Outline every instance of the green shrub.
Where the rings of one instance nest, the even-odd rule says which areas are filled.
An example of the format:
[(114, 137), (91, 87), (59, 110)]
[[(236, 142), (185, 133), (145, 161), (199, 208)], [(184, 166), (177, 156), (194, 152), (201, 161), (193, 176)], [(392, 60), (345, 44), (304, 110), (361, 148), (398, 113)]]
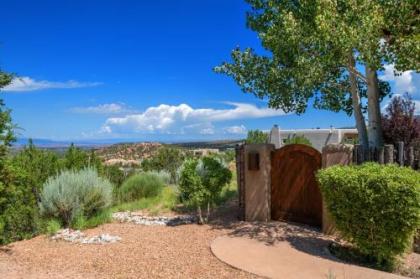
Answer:
[(229, 169), (219, 159), (212, 157), (205, 157), (200, 160), (187, 160), (182, 167), (179, 185), (180, 197), (183, 202), (191, 205), (197, 208), (197, 210), (201, 224), (203, 222), (201, 206), (207, 205), (207, 218), (208, 220), (210, 207), (214, 205), (220, 197), (223, 188), (231, 179), (232, 175)]
[(47, 221), (46, 226), (46, 233), (50, 235), (54, 235), (59, 229), (60, 231), (61, 225), (61, 224), (58, 220), (54, 219), (51, 219)]
[(320, 185), (327, 207), (335, 222), (337, 229), (364, 254), (371, 257), (380, 267), (391, 268), (395, 263), (396, 256), (404, 252), (410, 246), (414, 234), (420, 223), (420, 173), (413, 170), (392, 165), (380, 165), (373, 163), (369, 163), (359, 166), (336, 166), (322, 170), (318, 174)]
[(112, 201), (112, 184), (107, 180), (98, 176), (97, 171), (91, 168), (88, 168), (78, 171), (71, 170), (63, 172), (55, 177), (48, 179), (43, 188), (41, 196), (40, 208), (42, 216), (59, 218), (65, 225), (70, 225), (75, 217), (82, 215), (88, 218), (92, 216), (101, 210), (108, 207)]
[(13, 165), (10, 161), (2, 160), (0, 164), (0, 244), (5, 244), (27, 238), (31, 237), (37, 232), (37, 215), (38, 215), (35, 196), (33, 192), (26, 173), (20, 168)]
[(178, 199), (177, 195), (176, 190), (173, 186), (166, 186), (158, 196), (154, 197), (144, 198), (134, 201), (121, 203), (114, 206), (112, 209), (113, 212), (126, 211), (146, 210), (150, 213), (152, 212), (156, 213), (169, 211), (175, 207), (177, 203)]
[(102, 224), (110, 222), (112, 219), (111, 210), (109, 209), (105, 209), (96, 213), (92, 216), (87, 218), (87, 217), (83, 215), (79, 215), (75, 217), (71, 225), (74, 229), (82, 230), (96, 227)]
[(247, 135), (246, 142), (248, 144), (260, 144), (267, 143), (269, 139), (269, 137), (268, 133), (261, 131), (257, 129), (258, 130), (249, 130)]
[(312, 144), (310, 140), (303, 135), (292, 135), (294, 136), (289, 136), (285, 141), (284, 143), (287, 145), (290, 144), (301, 144), (305, 145), (312, 146)]
[(121, 200), (126, 202), (129, 201), (134, 201), (143, 198), (154, 197), (159, 195), (165, 185), (162, 177), (155, 173), (151, 172), (146, 172), (142, 173), (136, 174), (127, 179), (122, 185), (119, 192)]
[(171, 184), (171, 174), (169, 172), (162, 170), (160, 171), (154, 171), (148, 172), (154, 174), (157, 176), (167, 185)]

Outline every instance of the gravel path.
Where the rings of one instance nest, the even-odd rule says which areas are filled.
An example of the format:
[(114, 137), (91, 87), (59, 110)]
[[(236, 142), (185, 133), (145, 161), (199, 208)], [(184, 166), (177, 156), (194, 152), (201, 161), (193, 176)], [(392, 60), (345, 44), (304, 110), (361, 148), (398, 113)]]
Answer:
[(108, 244), (93, 244), (89, 245), (62, 241), (54, 241), (45, 236), (39, 236), (32, 239), (13, 243), (5, 247), (0, 247), (0, 279), (29, 278), (139, 278), (257, 278), (251, 274), (235, 269), (220, 261), (211, 253), (210, 243), (219, 236), (232, 232), (234, 228), (224, 225), (202, 225), (190, 224), (173, 227), (163, 226), (147, 226), (128, 223), (116, 223), (106, 224), (94, 229), (83, 231), (88, 236), (106, 234), (115, 235), (121, 237), (120, 242)]

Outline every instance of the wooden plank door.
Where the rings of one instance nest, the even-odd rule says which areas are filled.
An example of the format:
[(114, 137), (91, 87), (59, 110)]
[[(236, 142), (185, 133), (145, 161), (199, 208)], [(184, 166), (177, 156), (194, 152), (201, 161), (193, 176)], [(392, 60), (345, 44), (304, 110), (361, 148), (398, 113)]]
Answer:
[(271, 189), (271, 216), (273, 220), (281, 220), (297, 222), (315, 226), (322, 226), (322, 199), (317, 180), (315, 176), (317, 170), (321, 168), (321, 153), (310, 146), (298, 144), (290, 144), (272, 152)]

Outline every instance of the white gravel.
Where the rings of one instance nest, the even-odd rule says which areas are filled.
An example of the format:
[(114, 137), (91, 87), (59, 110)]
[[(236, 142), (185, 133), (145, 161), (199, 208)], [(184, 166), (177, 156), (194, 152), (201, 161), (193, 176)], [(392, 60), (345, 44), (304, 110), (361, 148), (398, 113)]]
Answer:
[(114, 219), (122, 223), (132, 223), (142, 225), (148, 225), (169, 226), (175, 226), (185, 224), (191, 224), (196, 222), (196, 217), (191, 215), (181, 215), (168, 217), (166, 216), (146, 216), (126, 211), (128, 212), (117, 212), (113, 214), (113, 219)]
[(70, 229), (66, 228), (68, 229), (63, 229), (58, 231), (58, 232), (50, 238), (53, 240), (62, 240), (74, 243), (89, 244), (99, 244), (114, 243), (121, 240), (122, 239), (118, 236), (114, 236), (107, 234), (103, 234), (89, 237), (87, 236), (79, 230), (74, 230)]

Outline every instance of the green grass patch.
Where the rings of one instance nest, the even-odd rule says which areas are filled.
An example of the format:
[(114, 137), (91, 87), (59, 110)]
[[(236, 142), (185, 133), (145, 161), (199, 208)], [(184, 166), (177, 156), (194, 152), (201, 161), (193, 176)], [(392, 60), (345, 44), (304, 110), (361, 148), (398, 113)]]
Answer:
[(91, 217), (89, 218), (84, 217), (86, 216), (81, 215), (77, 216), (71, 226), (74, 229), (82, 230), (84, 229), (93, 228), (105, 223), (108, 223), (112, 221), (112, 212), (110, 209), (106, 209), (97, 213)]
[(49, 235), (54, 235), (57, 231), (61, 229), (61, 224), (58, 220), (54, 219), (51, 219), (46, 222), (45, 232)]
[(238, 191), (237, 182), (236, 172), (232, 172), (232, 178), (229, 184), (224, 187), (221, 192), (220, 196), (215, 201), (217, 205), (220, 205), (224, 203), (237, 196), (238, 195)]
[(150, 197), (142, 198), (138, 200), (130, 202), (125, 202), (114, 206), (111, 208), (111, 212), (126, 211), (147, 210), (149, 213), (157, 215), (162, 212), (166, 212), (172, 210), (176, 206), (177, 202), (177, 195), (175, 187), (172, 186), (168, 186), (163, 188), (163, 189), (159, 195), (154, 197)]

